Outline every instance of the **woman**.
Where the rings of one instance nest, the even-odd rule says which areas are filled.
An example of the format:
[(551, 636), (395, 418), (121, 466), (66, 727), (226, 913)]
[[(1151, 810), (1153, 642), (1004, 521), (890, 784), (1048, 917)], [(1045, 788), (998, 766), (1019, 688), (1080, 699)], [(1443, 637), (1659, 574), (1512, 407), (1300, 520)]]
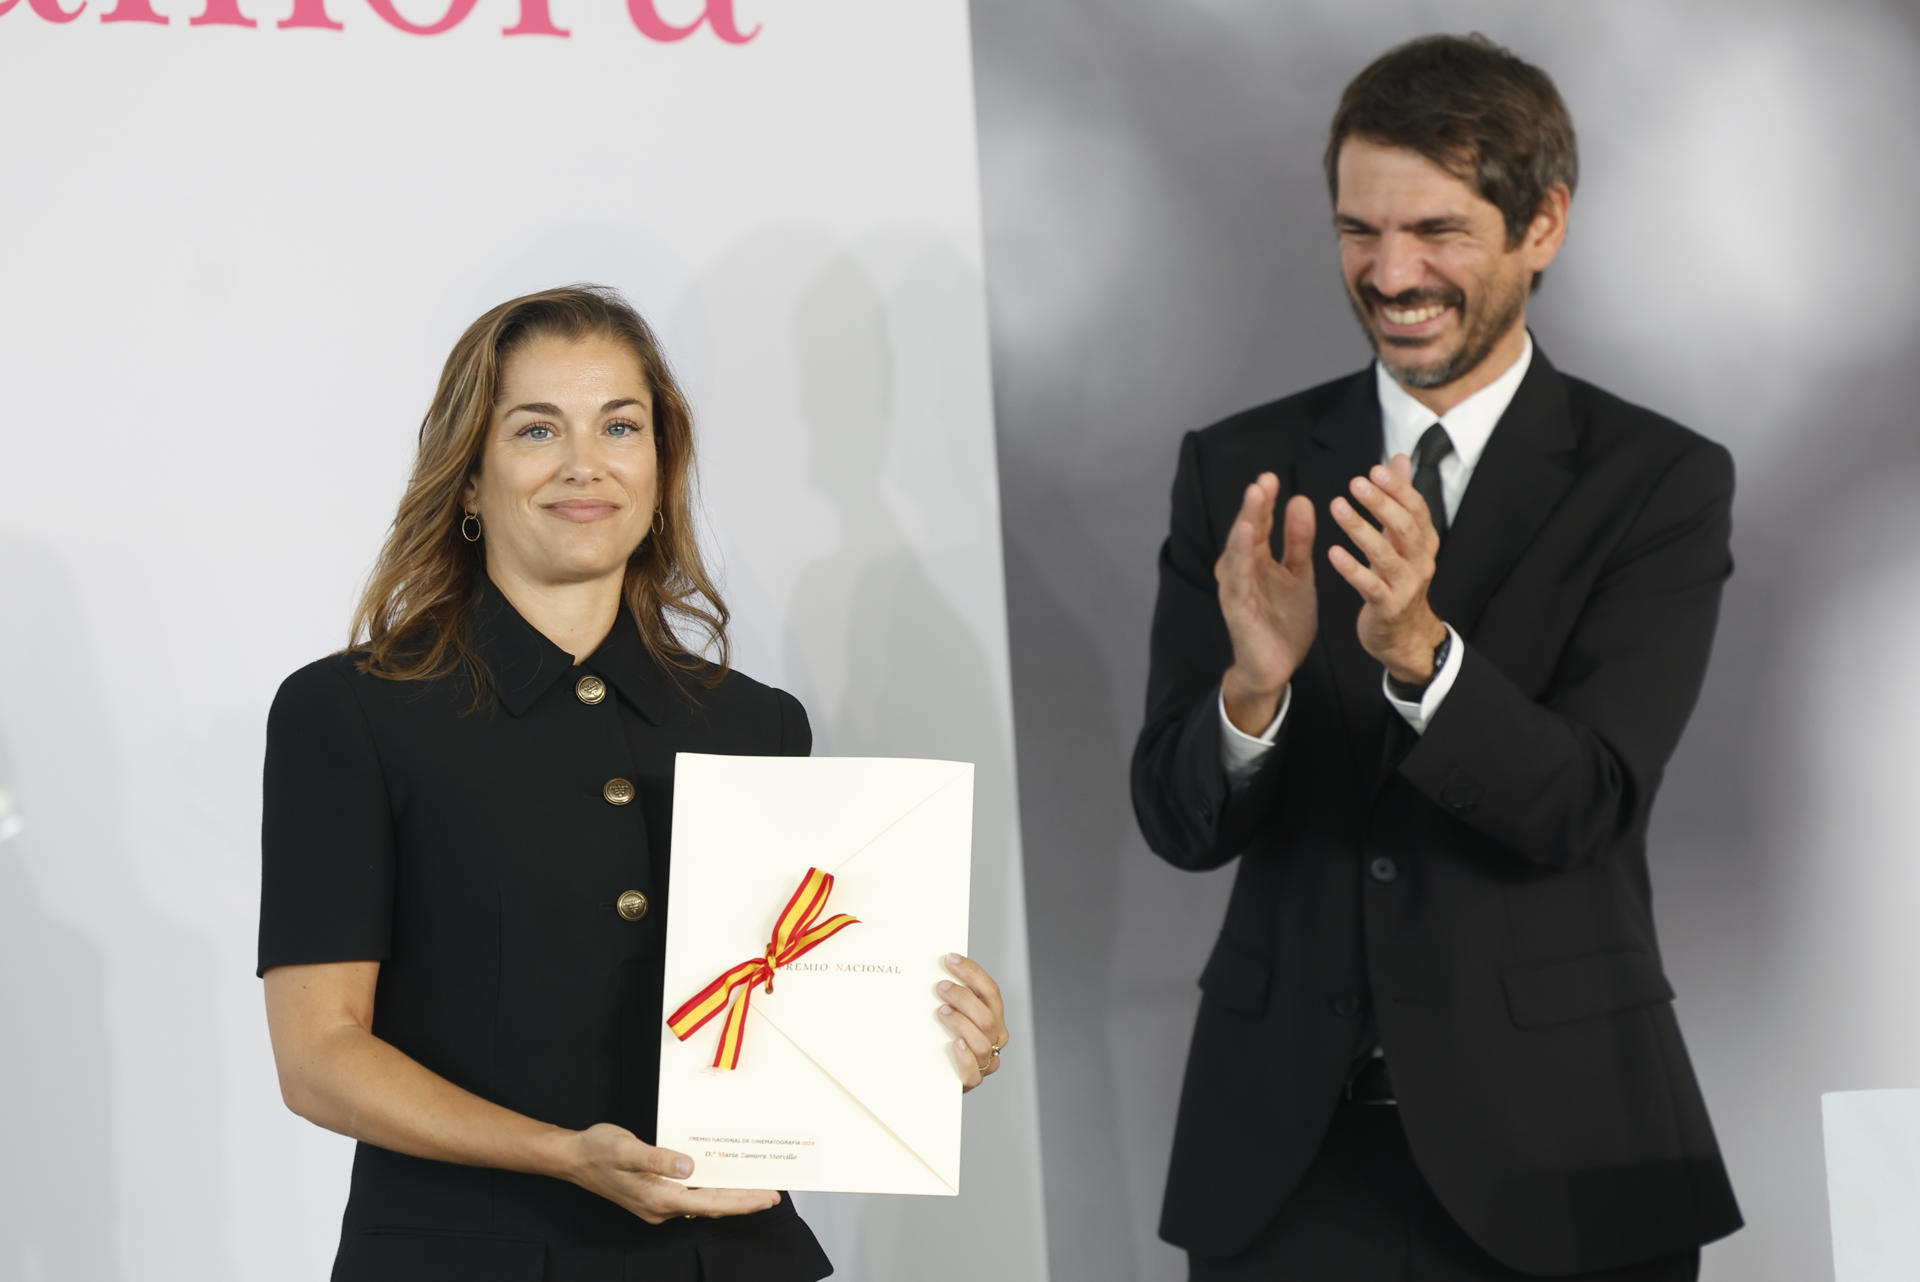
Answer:
[[(610, 290), (557, 289), (511, 301), (475, 321), (453, 349), (421, 431), (414, 473), (358, 614), (355, 648), (300, 669), (283, 684), (270, 713), (266, 764), (260, 964), (282, 1094), (295, 1113), (360, 1140), (334, 1279), (817, 1279), (831, 1270), (810, 1232), (776, 1191), (702, 1190), (689, 1157), (650, 1146), (657, 1084), (674, 753), (807, 754), (811, 731), (799, 702), (727, 667), (726, 611), (701, 562), (690, 511), (690, 411), (644, 321)], [(965, 1088), (995, 1071), (1007, 1031), (997, 986), (975, 963), (958, 958), (940, 996)], [(685, 649), (675, 625), (701, 633), (712, 662)]]

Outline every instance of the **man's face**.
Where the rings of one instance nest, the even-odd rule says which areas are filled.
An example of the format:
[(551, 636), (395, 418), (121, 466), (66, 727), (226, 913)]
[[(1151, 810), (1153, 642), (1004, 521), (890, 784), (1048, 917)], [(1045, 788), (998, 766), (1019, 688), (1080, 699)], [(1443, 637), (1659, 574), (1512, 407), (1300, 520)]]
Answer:
[(1468, 378), (1498, 350), (1510, 347), (1513, 355), (1475, 381), (1491, 381), (1521, 350), (1525, 305), (1534, 272), (1543, 269), (1558, 247), (1565, 219), (1544, 230), (1539, 217), (1519, 246), (1509, 247), (1501, 211), (1466, 182), (1415, 151), (1351, 137), (1343, 143), (1337, 163), (1338, 191), (1335, 215), (1344, 277), (1352, 306), (1389, 374), (1408, 388), (1438, 389)]

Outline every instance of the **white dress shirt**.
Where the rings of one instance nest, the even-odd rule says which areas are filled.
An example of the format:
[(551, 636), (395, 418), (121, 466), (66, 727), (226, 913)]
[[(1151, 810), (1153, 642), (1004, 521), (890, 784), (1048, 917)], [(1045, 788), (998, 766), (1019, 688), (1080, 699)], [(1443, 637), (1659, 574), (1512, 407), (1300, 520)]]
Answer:
[[(1534, 345), (1527, 333), (1521, 354), (1497, 379), (1437, 418), (1453, 443), (1453, 451), (1438, 463), (1444, 509), (1451, 528), (1473, 473), (1498, 422), (1510, 404), (1530, 365)], [(1408, 392), (1376, 360), (1374, 370), (1383, 431), (1384, 462), (1397, 454), (1411, 454), (1421, 436), (1437, 417)], [(1274, 719), (1258, 737), (1244, 734), (1227, 719), (1223, 693), (1218, 700), (1222, 729), (1222, 763), (1230, 784), (1239, 785), (1252, 775), (1273, 744), (1290, 706), (1292, 688), (1288, 685)], [(1394, 697), (1382, 671), (1382, 694), (1417, 733), (1424, 732), (1458, 675), (1464, 644), (1448, 623), (1451, 640), (1448, 657), (1416, 703)], [(1316, 574), (1335, 572), (1326, 566), (1315, 566)]]

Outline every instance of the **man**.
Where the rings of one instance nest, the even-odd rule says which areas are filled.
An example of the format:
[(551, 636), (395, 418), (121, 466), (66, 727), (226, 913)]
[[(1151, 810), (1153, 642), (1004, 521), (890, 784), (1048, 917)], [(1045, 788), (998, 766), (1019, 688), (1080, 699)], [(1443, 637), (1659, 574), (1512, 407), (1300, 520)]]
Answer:
[(1150, 846), (1177, 867), (1207, 870), (1240, 859), (1226, 921), (1204, 973), (1160, 1231), (1189, 1252), (1193, 1279), (1576, 1279), (1655, 1282), (1697, 1278), (1699, 1245), (1737, 1229), (1740, 1218), (1677, 1027), (1654, 936), (1645, 845), (1650, 805), (1702, 682), (1729, 555), (1732, 462), (1720, 446), (1553, 369), (1526, 330), (1525, 303), (1562, 244), (1578, 170), (1571, 121), (1548, 77), (1483, 38), (1430, 37), (1389, 51), (1347, 87), (1325, 157), (1346, 289), (1379, 359), (1371, 369), (1240, 414), (1184, 439), (1154, 619), (1147, 719), (1133, 758), (1133, 804)]

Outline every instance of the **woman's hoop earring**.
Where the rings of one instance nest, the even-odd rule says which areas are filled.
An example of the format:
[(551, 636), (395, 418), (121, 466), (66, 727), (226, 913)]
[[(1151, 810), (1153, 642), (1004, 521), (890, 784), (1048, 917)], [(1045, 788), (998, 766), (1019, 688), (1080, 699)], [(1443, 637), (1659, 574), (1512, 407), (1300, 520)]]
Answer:
[(664, 533), (664, 521), (662, 509), (656, 508), (651, 524), (652, 532), (657, 536)]
[[(480, 541), (483, 532), (481, 519), (476, 512), (467, 511), (459, 527), (462, 536), (468, 543), (476, 543)], [(472, 528), (469, 533), (469, 522)]]

